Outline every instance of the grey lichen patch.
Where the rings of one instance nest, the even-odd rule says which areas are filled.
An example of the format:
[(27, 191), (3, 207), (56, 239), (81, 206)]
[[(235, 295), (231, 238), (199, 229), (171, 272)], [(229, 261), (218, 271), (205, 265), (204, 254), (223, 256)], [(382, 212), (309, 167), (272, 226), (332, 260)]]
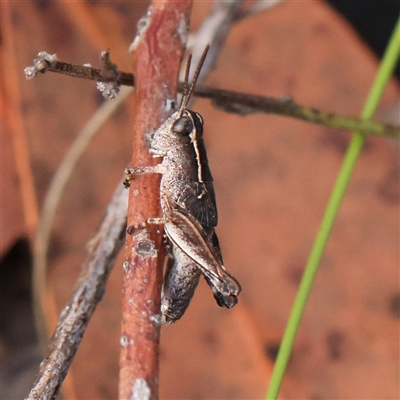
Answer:
[(147, 9), (146, 13), (139, 20), (137, 24), (137, 32), (135, 37), (129, 48), (129, 52), (132, 53), (136, 50), (137, 46), (150, 24), (151, 13), (150, 9)]
[(160, 326), (161, 322), (161, 316), (160, 314), (156, 314), (154, 315), (149, 317), (150, 321), (152, 321), (153, 322), (155, 326)]
[(167, 98), (165, 101), (165, 111), (167, 112), (171, 112), (176, 110), (176, 104), (175, 99), (173, 99)]
[(188, 42), (189, 32), (189, 27), (187, 23), (187, 21), (184, 15), (183, 13), (179, 21), (178, 30), (178, 34), (182, 44), (186, 46), (187, 42)]
[(129, 262), (125, 261), (123, 264), (123, 268), (125, 273), (128, 273), (130, 269), (129, 268)]
[(157, 255), (157, 250), (152, 242), (147, 239), (144, 239), (137, 242), (134, 247), (133, 250), (135, 252), (140, 256), (145, 258), (150, 257), (156, 257)]
[(120, 90), (119, 85), (117, 82), (97, 82), (96, 85), (97, 89), (101, 92), (103, 97), (107, 100), (115, 100)]
[(125, 335), (121, 337), (120, 340), (120, 345), (124, 348), (126, 348), (128, 345), (128, 339)]
[(147, 230), (145, 228), (137, 233), (135, 233), (134, 238), (137, 241), (141, 241), (147, 239), (149, 235)]
[(151, 391), (150, 387), (147, 382), (144, 378), (139, 378), (135, 380), (132, 390), (132, 394), (130, 400), (150, 400), (151, 398)]

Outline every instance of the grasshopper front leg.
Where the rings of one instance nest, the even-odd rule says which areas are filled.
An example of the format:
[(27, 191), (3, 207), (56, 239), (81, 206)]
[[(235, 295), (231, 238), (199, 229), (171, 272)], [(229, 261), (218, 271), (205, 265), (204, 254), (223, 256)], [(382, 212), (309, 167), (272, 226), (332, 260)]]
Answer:
[(141, 175), (151, 173), (155, 173), (164, 174), (166, 171), (165, 167), (161, 164), (157, 164), (159, 165), (153, 166), (133, 167), (129, 167), (125, 169), (124, 173), (126, 178), (122, 181), (126, 189), (130, 187), (130, 181), (134, 179), (135, 175)]
[[(122, 181), (126, 189), (130, 187), (130, 181), (134, 179), (135, 175), (139, 175), (151, 173), (155, 173), (164, 174), (166, 171), (165, 167), (161, 164), (154, 166), (132, 167), (127, 167), (124, 172), (126, 178)], [(165, 218), (148, 218), (147, 220), (141, 223), (136, 225), (132, 225), (127, 228), (127, 233), (132, 235), (135, 230), (143, 228), (150, 224), (165, 224)]]

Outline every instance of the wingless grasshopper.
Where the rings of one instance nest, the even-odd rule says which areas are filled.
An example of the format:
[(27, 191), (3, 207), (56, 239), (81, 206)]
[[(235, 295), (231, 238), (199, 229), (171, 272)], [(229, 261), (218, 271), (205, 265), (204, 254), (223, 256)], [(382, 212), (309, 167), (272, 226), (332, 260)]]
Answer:
[(160, 200), (163, 218), (150, 218), (138, 225), (130, 226), (126, 231), (132, 235), (136, 229), (143, 228), (148, 224), (164, 224), (165, 233), (170, 246), (170, 254), (164, 280), (161, 306), (162, 322), (168, 324), (175, 322), (183, 315), (189, 304), (202, 274), (210, 287), (219, 306), (232, 307), (237, 303), (237, 297), (241, 290), (240, 283), (224, 268), (219, 244), (215, 229), (218, 219), (213, 181), (209, 167), (203, 137), (203, 119), (199, 114), (186, 108), (191, 96), (209, 47), (208, 45), (204, 51), (190, 86), (188, 82), (191, 59), (189, 55), (186, 69), (183, 94), (180, 106), (155, 132), (150, 143), (150, 151), (154, 157), (162, 157), (162, 162), (155, 166), (131, 167), (126, 169), (124, 185), (129, 188), (130, 182), (137, 174), (157, 173), (162, 175), (160, 187)]

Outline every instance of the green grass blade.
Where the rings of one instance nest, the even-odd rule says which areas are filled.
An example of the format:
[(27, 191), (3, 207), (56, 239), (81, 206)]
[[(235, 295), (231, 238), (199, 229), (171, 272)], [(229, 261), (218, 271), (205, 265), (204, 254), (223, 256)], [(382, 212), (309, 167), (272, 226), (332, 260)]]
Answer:
[[(275, 365), (266, 398), (267, 400), (276, 399), (278, 395), (281, 384), (292, 349), (297, 332), (312, 286), (315, 277), (336, 217), (357, 160), (365, 140), (365, 135), (359, 132), (353, 134), (340, 171), (325, 212), (305, 269), (282, 341)], [(382, 60), (380, 67), (361, 115), (364, 118), (371, 118), (375, 112), (387, 83), (393, 72), (400, 54), (400, 18), (399, 18), (392, 35)]]

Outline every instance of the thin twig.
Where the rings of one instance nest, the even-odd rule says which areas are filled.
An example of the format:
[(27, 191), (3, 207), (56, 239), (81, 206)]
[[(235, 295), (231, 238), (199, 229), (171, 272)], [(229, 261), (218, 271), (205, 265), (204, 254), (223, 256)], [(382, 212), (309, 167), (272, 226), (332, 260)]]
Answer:
[(89, 64), (81, 65), (68, 63), (58, 60), (56, 54), (52, 55), (44, 51), (40, 51), (37, 56), (37, 58), (33, 60), (34, 65), (26, 67), (24, 71), (27, 79), (30, 79), (34, 77), (39, 73), (44, 73), (48, 71), (66, 75), (72, 77), (93, 80), (99, 82), (113, 82), (117, 81), (119, 85), (134, 86), (134, 78), (132, 73), (117, 72), (113, 69), (105, 69), (107, 68), (100, 69), (91, 67)]
[(62, 311), (54, 334), (51, 340), (46, 356), (41, 364), (39, 373), (26, 399), (33, 400), (50, 400), (54, 399), (59, 390), (84, 334), (86, 328), (97, 304), (101, 299), (105, 291), (105, 285), (119, 251), (123, 247), (126, 225), (126, 211), (128, 194), (120, 183), (110, 203), (107, 208), (105, 216), (98, 232), (88, 244), (88, 255), (83, 265), (79, 283), (69, 302)]
[(198, 85), (194, 92), (195, 96), (213, 99), (213, 105), (221, 108), (226, 111), (243, 115), (247, 115), (260, 112), (286, 116), (305, 121), (339, 129), (358, 130), (367, 133), (395, 138), (400, 138), (400, 126), (386, 123), (380, 123), (370, 120), (344, 116), (329, 112), (325, 112), (312, 107), (308, 107), (297, 104), (292, 98), (277, 99), (270, 97), (254, 95), (212, 88)]
[(66, 185), (78, 161), (83, 154), (90, 142), (101, 127), (124, 101), (133, 90), (130, 88), (124, 88), (116, 100), (112, 102), (106, 101), (95, 113), (78, 135), (56, 172), (51, 182), (44, 201), (40, 219), (37, 229), (34, 244), (33, 275), (33, 292), (35, 321), (41, 347), (44, 349), (49, 337), (43, 318), (45, 309), (44, 304), (46, 300), (44, 295), (45, 291), (47, 256), (51, 229), (58, 205), (61, 199)]
[[(312, 107), (308, 107), (297, 104), (292, 98), (286, 98), (280, 99), (213, 88), (199, 85), (194, 89), (194, 96), (212, 99), (214, 105), (221, 108), (227, 112), (236, 113), (244, 116), (250, 114), (261, 112), (270, 114), (283, 115), (308, 122), (330, 127), (341, 129), (362, 131), (363, 133), (396, 138), (400, 138), (400, 126), (357, 118), (345, 116), (329, 112), (322, 111)], [(52, 71), (76, 77), (95, 80), (101, 82), (111, 82), (120, 85), (134, 86), (134, 76), (128, 73), (120, 72), (117, 78), (114, 72), (70, 64), (56, 60), (51, 65), (46, 58), (45, 61), (37, 63), (32, 67), (27, 67), (26, 71), (27, 77), (31, 78), (39, 72)], [(184, 86), (180, 82), (177, 89), (181, 92)]]

